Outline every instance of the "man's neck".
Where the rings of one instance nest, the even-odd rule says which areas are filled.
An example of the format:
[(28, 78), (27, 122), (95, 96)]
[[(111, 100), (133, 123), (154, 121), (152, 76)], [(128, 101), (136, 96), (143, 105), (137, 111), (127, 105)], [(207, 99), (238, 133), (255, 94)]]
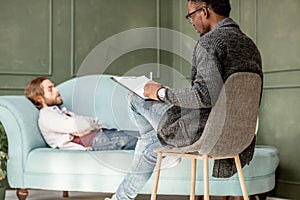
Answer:
[(210, 30), (216, 29), (215, 28), (220, 22), (226, 18), (227, 18), (227, 17), (216, 14), (214, 14), (209, 17), (211, 17)]
[(51, 107), (58, 107), (59, 109), (59, 106), (57, 105), (42, 105), (44, 106), (40, 109)]

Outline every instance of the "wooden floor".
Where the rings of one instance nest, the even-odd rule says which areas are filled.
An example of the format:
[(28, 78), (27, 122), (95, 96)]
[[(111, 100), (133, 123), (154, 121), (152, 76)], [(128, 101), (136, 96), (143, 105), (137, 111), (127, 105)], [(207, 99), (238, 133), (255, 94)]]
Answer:
[[(69, 192), (69, 197), (67, 198), (63, 198), (62, 196), (62, 192), (55, 191), (35, 190), (29, 190), (29, 195), (27, 199), (25, 200), (103, 200), (107, 197), (111, 197), (112, 195), (113, 194), (95, 193), (72, 192)], [(190, 196), (174, 196), (158, 195), (158, 200), (188, 200)], [(6, 196), (5, 200), (17, 200), (17, 198), (15, 190), (7, 190), (6, 192)], [(140, 195), (135, 199), (138, 200), (148, 200), (150, 199), (150, 195)], [(219, 197), (212, 197), (209, 199), (214, 200), (220, 200), (223, 198)], [(267, 200), (282, 200), (284, 199), (274, 198), (268, 197)]]
[[(111, 197), (113, 195), (111, 194), (97, 193), (93, 193), (73, 192), (69, 192), (69, 197), (67, 198), (63, 198), (62, 196), (62, 192), (53, 191), (35, 190), (29, 190), (29, 194), (27, 199), (25, 200), (103, 200), (107, 197)], [(157, 197), (160, 200), (187, 200), (190, 198), (187, 196), (165, 196), (161, 195)], [(15, 190), (9, 190), (7, 191), (6, 192), (6, 196), (5, 200), (15, 200), (17, 199)], [(138, 200), (148, 200), (150, 199), (150, 195), (140, 195), (135, 199)], [(219, 198), (215, 199), (217, 200), (221, 199)]]

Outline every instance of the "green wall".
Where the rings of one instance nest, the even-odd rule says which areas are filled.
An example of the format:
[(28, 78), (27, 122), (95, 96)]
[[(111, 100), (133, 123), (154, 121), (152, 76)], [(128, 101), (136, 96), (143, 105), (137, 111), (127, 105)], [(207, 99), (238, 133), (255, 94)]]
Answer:
[[(0, 95), (13, 94), (21, 94), (26, 83), (35, 76), (46, 76), (52, 79), (55, 83), (59, 83), (76, 75), (77, 71), (87, 55), (101, 42), (114, 35), (133, 28), (150, 27), (158, 26), (179, 31), (197, 40), (198, 36), (194, 31), (192, 26), (185, 20), (186, 0), (53, 0), (0, 0)], [(263, 96), (260, 113), (260, 124), (257, 144), (273, 145), (280, 150), (280, 163), (277, 174), (277, 182), (274, 194), (279, 197), (295, 199), (300, 195), (300, 160), (298, 154), (300, 147), (297, 143), (300, 139), (300, 58), (300, 28), (299, 24), (300, 14), (300, 0), (231, 0), (232, 6), (232, 17), (239, 23), (241, 27), (257, 44), (262, 54), (265, 79)], [(140, 49), (125, 54), (121, 56), (105, 69), (105, 73), (124, 74), (135, 66), (150, 63), (158, 62), (164, 65), (171, 66), (186, 77), (189, 77), (189, 62), (168, 51), (148, 49)], [(159, 69), (160, 76), (155, 77), (159, 79), (169, 72)], [(172, 77), (168, 76), (168, 81), (172, 82)]]
[[(147, 27), (155, 27), (158, 23), (159, 1), (153, 0), (110, 0), (108, 1), (100, 0), (0, 0), (0, 94), (19, 94), (23, 92), (24, 85), (32, 78), (38, 76), (45, 76), (51, 78), (55, 83), (59, 83), (76, 75), (77, 71), (84, 59), (95, 46), (109, 37), (132, 28)], [(122, 74), (129, 70), (131, 67), (142, 63), (157, 62), (157, 54), (156, 50), (138, 50), (124, 55), (110, 66), (106, 69), (107, 73), (115, 73)]]

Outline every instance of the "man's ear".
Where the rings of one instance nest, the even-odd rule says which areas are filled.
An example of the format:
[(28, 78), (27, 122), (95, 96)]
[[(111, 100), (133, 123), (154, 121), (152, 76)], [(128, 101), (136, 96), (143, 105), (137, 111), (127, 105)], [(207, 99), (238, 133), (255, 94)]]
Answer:
[(206, 20), (209, 16), (209, 13), (208, 9), (210, 8), (205, 8), (207, 7), (203, 8), (203, 12), (205, 17), (206, 17)]
[(37, 96), (35, 99), (35, 100), (38, 104), (43, 105), (44, 101), (44, 98), (41, 96)]

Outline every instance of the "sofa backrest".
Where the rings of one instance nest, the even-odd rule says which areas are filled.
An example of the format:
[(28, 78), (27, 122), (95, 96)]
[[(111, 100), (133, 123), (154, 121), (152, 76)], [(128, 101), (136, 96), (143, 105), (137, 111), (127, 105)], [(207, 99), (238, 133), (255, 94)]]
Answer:
[(129, 116), (129, 108), (127, 98), (128, 90), (121, 86), (111, 79), (111, 75), (87, 75), (80, 77), (76, 77), (65, 82), (64, 82), (56, 87), (59, 88), (61, 94), (64, 101), (63, 107), (65, 107), (69, 110), (77, 114), (89, 116), (93, 117), (97, 117), (109, 128), (116, 128), (126, 130), (136, 130), (136, 125), (132, 121)]

